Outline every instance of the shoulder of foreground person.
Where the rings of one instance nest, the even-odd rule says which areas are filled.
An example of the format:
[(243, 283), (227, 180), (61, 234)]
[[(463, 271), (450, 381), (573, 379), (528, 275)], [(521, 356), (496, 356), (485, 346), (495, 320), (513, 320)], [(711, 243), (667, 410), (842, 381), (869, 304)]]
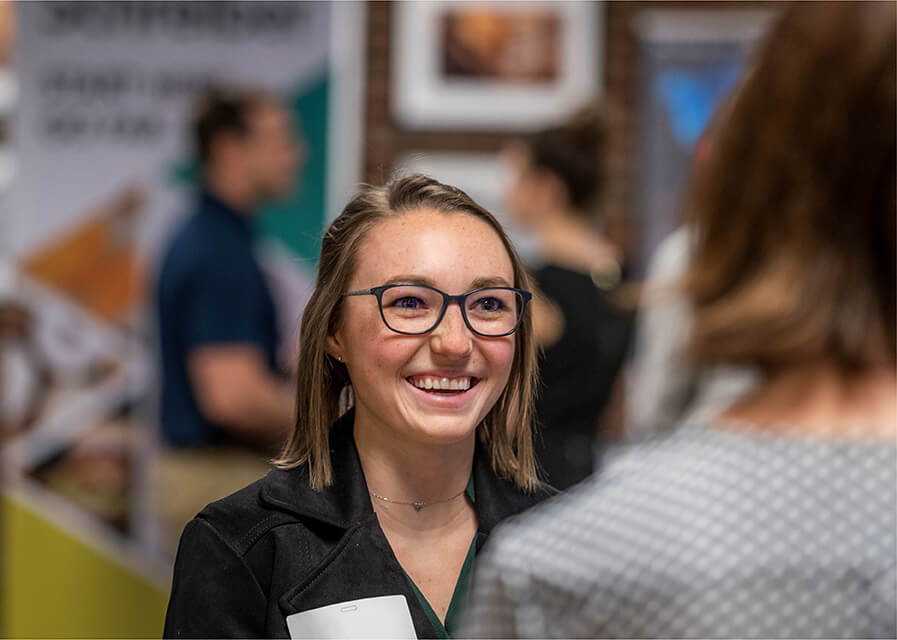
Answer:
[[(563, 603), (574, 611), (590, 590), (593, 550), (605, 548), (601, 526), (604, 496), (607, 489), (626, 477), (633, 462), (627, 452), (616, 456), (610, 468), (504, 522), (492, 535), (488, 546), (477, 561), (471, 595), (457, 638), (494, 638), (559, 637), (553, 628), (551, 604)], [(647, 453), (656, 447), (656, 442), (639, 446), (639, 452)], [(642, 464), (636, 458), (636, 468)]]
[[(497, 531), (477, 567), (470, 605), (459, 637), (635, 637), (681, 636), (772, 637), (778, 635), (810, 636), (893, 637), (897, 599), (894, 592), (895, 498), (895, 448), (786, 441), (701, 427), (684, 426), (678, 432), (620, 455), (601, 475), (507, 523)], [(838, 522), (838, 534), (832, 535), (832, 522)]]

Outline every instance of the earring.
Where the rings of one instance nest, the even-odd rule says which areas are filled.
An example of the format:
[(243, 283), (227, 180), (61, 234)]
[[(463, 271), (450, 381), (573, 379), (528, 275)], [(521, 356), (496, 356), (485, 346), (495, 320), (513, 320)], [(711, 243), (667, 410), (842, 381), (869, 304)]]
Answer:
[(342, 357), (339, 355), (337, 355), (336, 358), (339, 362), (342, 362)]
[(339, 397), (339, 415), (341, 416), (347, 412), (350, 409), (354, 407), (354, 391), (351, 383), (347, 383), (341, 390)]

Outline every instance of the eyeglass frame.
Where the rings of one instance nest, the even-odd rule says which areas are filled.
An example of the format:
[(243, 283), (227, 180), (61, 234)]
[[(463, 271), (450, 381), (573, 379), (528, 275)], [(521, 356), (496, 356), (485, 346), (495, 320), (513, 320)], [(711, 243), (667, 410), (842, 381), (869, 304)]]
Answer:
[[(533, 295), (532, 293), (515, 287), (497, 286), (482, 287), (462, 294), (451, 295), (429, 285), (406, 283), (394, 283), (346, 293), (344, 297), (368, 295), (374, 295), (377, 299), (378, 307), (383, 323), (389, 330), (402, 335), (423, 335), (429, 333), (437, 328), (443, 319), (449, 304), (457, 302), (465, 324), (472, 333), (482, 338), (499, 338), (508, 336), (517, 332), (523, 319), (527, 306)], [(439, 294), (443, 297), (442, 309), (433, 325), (425, 331), (413, 332), (401, 331), (393, 328), (385, 318), (382, 303), (382, 296), (385, 291), (397, 287), (417, 287), (429, 289)], [(509, 332), (493, 335), (485, 334), (474, 329), (467, 316), (465, 304), (468, 297), (482, 291), (495, 289), (512, 291), (519, 295), (523, 301), (522, 306), (514, 327)]]

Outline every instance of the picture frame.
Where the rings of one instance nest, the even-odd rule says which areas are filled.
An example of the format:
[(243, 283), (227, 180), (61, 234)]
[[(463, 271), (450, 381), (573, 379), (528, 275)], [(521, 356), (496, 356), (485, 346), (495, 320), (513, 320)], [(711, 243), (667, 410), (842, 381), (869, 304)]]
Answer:
[(394, 3), (393, 13), (394, 36), (391, 61), (391, 91), (393, 116), (407, 129), (511, 131), (539, 127), (571, 110), (600, 93), (603, 49), (601, 42), (603, 15), (603, 2), (517, 2), (443, 0)]

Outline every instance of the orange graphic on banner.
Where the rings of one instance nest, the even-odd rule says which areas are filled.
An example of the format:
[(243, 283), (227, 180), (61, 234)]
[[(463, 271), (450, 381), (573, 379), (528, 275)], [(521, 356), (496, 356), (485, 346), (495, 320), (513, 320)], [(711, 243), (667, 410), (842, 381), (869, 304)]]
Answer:
[(101, 318), (116, 323), (121, 322), (141, 297), (141, 266), (135, 250), (135, 229), (137, 218), (145, 200), (144, 192), (135, 188), (127, 188), (107, 203), (98, 207), (86, 216), (86, 221), (29, 255), (21, 264), (26, 274), (56, 290)]

